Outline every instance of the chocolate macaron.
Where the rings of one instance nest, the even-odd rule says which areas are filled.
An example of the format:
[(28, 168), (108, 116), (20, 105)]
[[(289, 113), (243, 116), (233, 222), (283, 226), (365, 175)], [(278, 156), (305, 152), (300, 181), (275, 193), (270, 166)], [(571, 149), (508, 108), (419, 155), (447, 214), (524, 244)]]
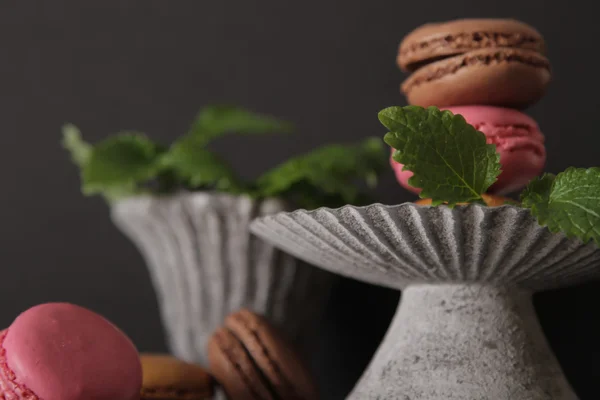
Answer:
[(401, 69), (412, 73), (402, 84), (401, 89), (410, 104), (426, 107), (433, 105), (439, 107), (476, 104), (502, 106), (523, 109), (537, 102), (544, 94), (551, 77), (550, 64), (545, 55), (545, 42), (540, 33), (529, 25), (510, 19), (463, 19), (450, 22), (427, 24), (408, 34), (400, 45), (397, 61)]
[(142, 354), (140, 357), (142, 366), (143, 378), (141, 393), (141, 400), (203, 400), (212, 399), (214, 394), (213, 378), (200, 366), (182, 361), (172, 356), (165, 354)]
[(222, 387), (230, 400), (315, 400), (319, 399), (313, 379), (298, 355), (274, 328), (262, 317), (248, 310), (244, 309), (227, 317), (223, 326), (212, 335), (208, 345), (208, 354), (211, 373)]

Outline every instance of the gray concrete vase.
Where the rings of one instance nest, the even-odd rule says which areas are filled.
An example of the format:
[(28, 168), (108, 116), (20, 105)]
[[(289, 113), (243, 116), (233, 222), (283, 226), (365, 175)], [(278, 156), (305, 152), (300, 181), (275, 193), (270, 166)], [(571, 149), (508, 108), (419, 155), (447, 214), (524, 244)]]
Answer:
[(533, 292), (572, 284), (589, 279), (600, 272), (600, 249), (594, 244), (551, 233), (537, 223), (528, 210), (509, 205), (493, 208), (478, 205), (460, 206), (454, 208), (423, 206), (407, 203), (393, 206), (376, 204), (364, 207), (346, 206), (338, 209), (298, 210), (258, 218), (250, 227), (254, 233), (289, 253), (332, 272), (374, 284), (402, 290), (400, 305), (383, 341), (348, 399), (453, 400), (573, 400), (577, 398), (549, 346), (536, 317), (531, 298)]
[(257, 201), (248, 197), (206, 192), (191, 193), (185, 192), (169, 196), (154, 196), (131, 198), (116, 203), (111, 210), (112, 219), (118, 228), (136, 245), (146, 262), (157, 296), (162, 319), (171, 353), (182, 359), (207, 366), (206, 344), (213, 331), (222, 324), (226, 315), (245, 306), (263, 315), (279, 328), (301, 349), (310, 347), (320, 313), (313, 310), (320, 310), (328, 294), (332, 276), (319, 269), (307, 265), (293, 257), (280, 251), (250, 233), (249, 226), (254, 218), (286, 210), (285, 202), (275, 199)]

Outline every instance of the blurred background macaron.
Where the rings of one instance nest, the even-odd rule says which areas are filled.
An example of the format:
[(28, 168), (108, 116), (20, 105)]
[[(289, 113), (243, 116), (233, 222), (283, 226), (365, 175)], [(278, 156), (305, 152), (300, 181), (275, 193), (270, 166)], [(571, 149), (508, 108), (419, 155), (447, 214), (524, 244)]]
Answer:
[(449, 22), (428, 24), (416, 29), (406, 36), (400, 45), (397, 62), (401, 69), (412, 74), (401, 84), (401, 89), (410, 104), (426, 107), (434, 105), (440, 107), (476, 104), (508, 107), (523, 109), (539, 101), (544, 94), (551, 77), (549, 60), (545, 56), (545, 42), (540, 33), (532, 27), (524, 23), (509, 19), (462, 19)]
[(66, 303), (46, 303), (32, 308), (20, 314), (10, 326), (0, 334), (0, 399), (12, 400), (138, 400), (142, 381), (141, 364), (137, 350), (128, 337), (110, 322), (94, 312), (78, 306)]
[(145, 353), (140, 356), (143, 374), (143, 380), (141, 392), (141, 400), (205, 400), (213, 398), (214, 392), (213, 379), (203, 368), (195, 364), (185, 362), (167, 354), (151, 354)]
[(208, 348), (210, 371), (221, 386), (230, 400), (319, 400), (315, 383), (304, 362), (296, 352), (274, 327), (265, 318), (245, 309), (243, 309), (228, 316), (222, 327), (215, 331), (209, 341)]

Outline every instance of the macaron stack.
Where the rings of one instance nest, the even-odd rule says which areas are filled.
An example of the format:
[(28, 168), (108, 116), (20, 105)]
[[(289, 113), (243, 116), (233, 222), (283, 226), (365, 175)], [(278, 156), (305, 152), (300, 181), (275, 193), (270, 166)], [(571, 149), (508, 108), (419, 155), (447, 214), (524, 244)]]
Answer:
[[(401, 85), (401, 89), (410, 104), (424, 107), (435, 106), (463, 116), (467, 122), (486, 135), (488, 143), (495, 144), (500, 157), (502, 172), (488, 193), (492, 195), (507, 195), (521, 189), (532, 179), (542, 172), (546, 159), (544, 138), (536, 122), (522, 111), (540, 100), (544, 94), (551, 77), (550, 64), (546, 56), (544, 39), (535, 29), (521, 22), (508, 19), (463, 19), (450, 22), (427, 24), (409, 33), (400, 44), (397, 62), (401, 70), (411, 74)], [(401, 164), (390, 160), (400, 185), (417, 194), (421, 191), (407, 182), (413, 173), (404, 170)]]

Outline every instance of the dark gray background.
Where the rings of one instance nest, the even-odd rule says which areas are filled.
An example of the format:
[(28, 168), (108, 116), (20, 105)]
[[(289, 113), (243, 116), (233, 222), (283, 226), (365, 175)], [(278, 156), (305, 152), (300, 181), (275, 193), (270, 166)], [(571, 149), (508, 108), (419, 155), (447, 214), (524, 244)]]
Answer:
[[(129, 127), (145, 131), (152, 137), (167, 142), (186, 129), (199, 106), (216, 102), (234, 103), (289, 119), (298, 126), (297, 136), (222, 141), (217, 148), (243, 173), (251, 177), (290, 156), (330, 141), (348, 141), (383, 132), (375, 114), (385, 106), (405, 104), (397, 88), (404, 77), (394, 64), (397, 46), (403, 35), (423, 22), (467, 17), (515, 17), (535, 25), (546, 37), (555, 77), (546, 98), (529, 110), (547, 135), (548, 171), (557, 172), (567, 167), (600, 165), (600, 114), (596, 100), (600, 83), (595, 62), (589, 56), (600, 34), (597, 14), (580, 2), (515, 1), (505, 2), (364, 0), (287, 2), (279, 0), (247, 1), (128, 1), (124, 0), (64, 1), (3, 0), (0, 4), (0, 179), (3, 188), (0, 212), (0, 263), (4, 275), (0, 281), (0, 326), (7, 326), (19, 312), (42, 301), (69, 301), (95, 309), (122, 327), (143, 351), (165, 350), (155, 298), (141, 256), (109, 221), (107, 208), (101, 199), (81, 197), (77, 172), (59, 146), (59, 127), (67, 120), (79, 125), (88, 140), (98, 140), (116, 130)], [(332, 342), (334, 356), (325, 357), (321, 370), (327, 398), (343, 398), (368, 361), (393, 312), (399, 294), (346, 280), (335, 295), (324, 328), (325, 338), (340, 337)], [(536, 295), (536, 303), (545, 331), (569, 378), (583, 400), (598, 398), (597, 382), (600, 377), (600, 328), (597, 323), (600, 284), (588, 285)], [(414, 199), (395, 183), (390, 172), (378, 192), (380, 202), (397, 203)]]

